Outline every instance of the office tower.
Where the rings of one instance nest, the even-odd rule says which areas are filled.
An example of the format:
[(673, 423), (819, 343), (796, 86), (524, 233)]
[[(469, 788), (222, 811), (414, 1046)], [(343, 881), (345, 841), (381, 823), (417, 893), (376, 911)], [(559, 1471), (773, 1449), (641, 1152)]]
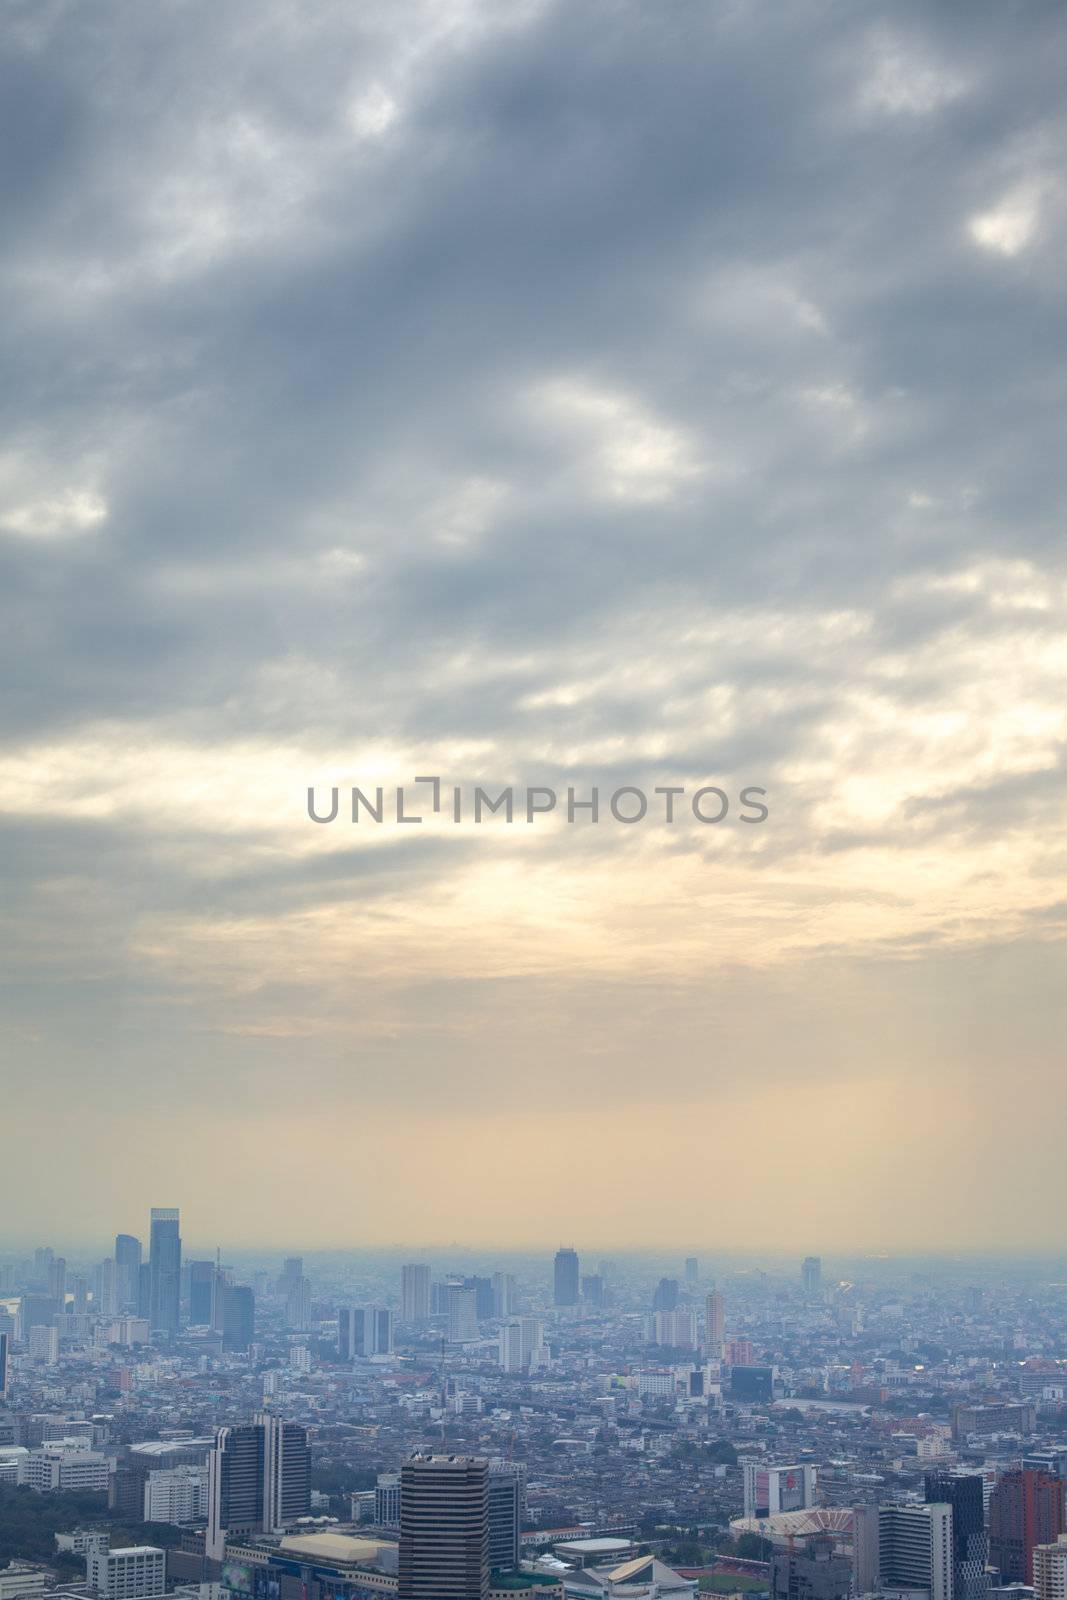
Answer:
[(411, 1324), (421, 1324), (429, 1320), (431, 1300), (430, 1265), (417, 1263), (403, 1265), (401, 1276), (401, 1321)]
[(476, 1276), (470, 1276), (463, 1279), (463, 1287), (474, 1291), (475, 1296), (476, 1316), (479, 1321), (488, 1320), (494, 1316), (494, 1298), (491, 1278)]
[(286, 1303), (285, 1319), (287, 1328), (293, 1331), (304, 1331), (309, 1328), (311, 1321), (311, 1288), (309, 1280), (303, 1275), (290, 1282)]
[(554, 1259), (554, 1304), (558, 1307), (572, 1307), (578, 1304), (580, 1272), (579, 1259), (575, 1249), (568, 1247), (560, 1247)]
[(94, 1308), (104, 1316), (115, 1317), (123, 1308), (120, 1301), (118, 1267), (114, 1258), (108, 1257), (94, 1270)]
[(603, 1304), (603, 1281), (598, 1274), (590, 1274), (581, 1276), (581, 1297), (583, 1304), (596, 1308), (601, 1308)]
[(511, 1316), (516, 1308), (515, 1277), (511, 1274), (499, 1271), (493, 1273), (491, 1281), (492, 1289), (492, 1316), (498, 1320)]
[(450, 1285), (448, 1304), (448, 1338), (450, 1343), (464, 1343), (476, 1341), (479, 1337), (476, 1289), (461, 1285)]
[(378, 1527), (391, 1531), (400, 1531), (400, 1473), (379, 1474), (376, 1481), (374, 1508), (374, 1522)]
[(138, 1269), (137, 1290), (137, 1316), (150, 1321), (151, 1301), (151, 1268), (149, 1262), (142, 1262)]
[(215, 1292), (218, 1303), (215, 1308), (216, 1328), (222, 1335), (222, 1350), (228, 1353), (248, 1351), (254, 1339), (255, 1321), (255, 1302), (252, 1287), (245, 1285), (237, 1285), (225, 1279), (219, 1279), (216, 1285)]
[(338, 1352), (342, 1359), (368, 1359), (373, 1356), (393, 1354), (394, 1312), (388, 1308), (377, 1306), (339, 1308), (338, 1314)]
[(284, 1259), (282, 1271), (277, 1280), (276, 1287), (278, 1293), (282, 1298), (287, 1298), (293, 1289), (304, 1276), (304, 1267), (303, 1258), (293, 1257)]
[(61, 1312), (65, 1304), (66, 1286), (66, 1260), (61, 1257), (54, 1257), (49, 1264), (47, 1282), (48, 1293), (49, 1297), (57, 1302)]
[(208, 1518), (205, 1551), (211, 1559), (223, 1559), (227, 1534), (271, 1533), (280, 1531), (308, 1514), (310, 1503), (309, 1474), (310, 1457), (305, 1428), (262, 1413), (250, 1424), (221, 1428), (209, 1457)]
[(178, 1208), (153, 1207), (150, 1216), (150, 1293), (149, 1316), (152, 1332), (172, 1339), (178, 1335), (180, 1318), (181, 1250)]
[(721, 1291), (715, 1289), (705, 1297), (705, 1347), (708, 1357), (712, 1359), (722, 1359), (725, 1351), (725, 1302)]
[(1005, 1473), (994, 1488), (989, 1505), (989, 1561), (1001, 1573), (1001, 1582), (1033, 1583), (1033, 1551), (1038, 1544), (1053, 1544), (1067, 1529), (1064, 1480), (1039, 1470), (1020, 1469)]
[(49, 1272), (54, 1254), (51, 1247), (38, 1247), (34, 1252), (33, 1275), (33, 1285), (48, 1290)]
[(1067, 1534), (1060, 1536), (1055, 1543), (1036, 1545), (1033, 1551), (1033, 1565), (1035, 1600), (1067, 1600)]
[(798, 1545), (791, 1539), (787, 1549), (776, 1548), (771, 1554), (770, 1577), (770, 1600), (848, 1600), (851, 1593), (852, 1561), (848, 1555), (837, 1553), (832, 1535), (803, 1541)]
[(766, 1517), (777, 1513), (804, 1509), (815, 1504), (816, 1470), (813, 1465), (767, 1465), (760, 1459), (750, 1457), (741, 1459), (743, 1479), (744, 1513), (745, 1518)]
[(802, 1263), (801, 1272), (803, 1292), (808, 1298), (817, 1298), (821, 1292), (821, 1258), (814, 1256), (808, 1256)]
[(976, 1474), (950, 1473), (927, 1473), (923, 1481), (926, 1502), (949, 1504), (952, 1510), (953, 1570), (953, 1600), (983, 1600), (988, 1588), (986, 1569), (988, 1550), (982, 1477)]
[(90, 1303), (90, 1289), (88, 1280), (83, 1276), (74, 1277), (72, 1285), (73, 1313), (77, 1315), (84, 1315), (88, 1312)]
[(142, 1249), (140, 1239), (119, 1233), (115, 1238), (114, 1255), (116, 1270), (117, 1310), (121, 1312), (139, 1312), (139, 1275), (142, 1257)]
[(518, 1463), (496, 1459), (490, 1462), (488, 1494), (489, 1548), (489, 1564), (491, 1572), (506, 1572), (518, 1569), (520, 1558), (520, 1543), (525, 1504), (525, 1468)]
[(486, 1600), (489, 1587), (489, 1468), (486, 1459), (458, 1456), (415, 1455), (401, 1468), (401, 1492), (398, 1600)]
[(196, 1327), (214, 1327), (214, 1306), (216, 1265), (211, 1260), (194, 1260), (189, 1263), (189, 1324)]
[(0, 1333), (0, 1403), (7, 1400), (8, 1370), (9, 1334), (5, 1331)]
[(653, 1296), (652, 1311), (673, 1311), (677, 1309), (679, 1302), (679, 1287), (676, 1279), (664, 1277), (660, 1279)]
[(685, 1263), (685, 1280), (688, 1285), (695, 1285), (699, 1277), (699, 1264), (697, 1258), (691, 1256), (686, 1258)]
[(953, 1600), (952, 1510), (948, 1504), (920, 1504), (859, 1505), (853, 1509), (853, 1543), (854, 1593), (859, 1596), (884, 1589), (925, 1590), (930, 1600)]

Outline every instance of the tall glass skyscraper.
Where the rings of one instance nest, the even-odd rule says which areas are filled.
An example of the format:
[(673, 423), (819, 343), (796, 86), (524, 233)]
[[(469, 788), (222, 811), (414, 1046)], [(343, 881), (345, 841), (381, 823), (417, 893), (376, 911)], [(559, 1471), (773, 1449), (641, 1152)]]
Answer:
[(151, 1211), (150, 1240), (150, 1295), (149, 1318), (151, 1331), (165, 1334), (172, 1338), (177, 1336), (179, 1325), (181, 1275), (181, 1245), (178, 1208), (154, 1207)]

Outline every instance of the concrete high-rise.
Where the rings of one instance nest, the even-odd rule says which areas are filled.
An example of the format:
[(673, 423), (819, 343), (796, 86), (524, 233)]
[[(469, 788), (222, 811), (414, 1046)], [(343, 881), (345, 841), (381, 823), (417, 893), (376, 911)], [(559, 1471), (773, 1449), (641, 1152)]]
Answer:
[(1033, 1551), (1033, 1565), (1035, 1600), (1067, 1600), (1067, 1534), (1063, 1534), (1053, 1543), (1036, 1545)]
[(426, 1323), (430, 1316), (431, 1277), (429, 1264), (411, 1263), (401, 1267), (401, 1321), (412, 1324)]
[(580, 1271), (579, 1257), (572, 1247), (561, 1247), (557, 1252), (554, 1259), (554, 1304), (558, 1307), (572, 1307), (577, 1305), (579, 1301)]
[(476, 1288), (455, 1284), (450, 1286), (448, 1300), (448, 1341), (453, 1344), (475, 1342), (479, 1337), (477, 1294)]
[(178, 1208), (153, 1207), (150, 1219), (150, 1294), (149, 1317), (152, 1332), (172, 1338), (177, 1336), (180, 1324), (181, 1246)]
[(216, 1267), (214, 1262), (209, 1260), (195, 1260), (188, 1263), (189, 1296), (188, 1305), (189, 1309), (188, 1320), (192, 1327), (210, 1327), (214, 1326), (215, 1306), (215, 1281)]
[(1033, 1583), (1033, 1551), (1038, 1544), (1053, 1544), (1067, 1529), (1067, 1510), (1064, 1480), (1039, 1470), (1023, 1469), (1006, 1472), (994, 1487), (989, 1504), (989, 1561), (1001, 1573), (1001, 1583), (1018, 1582), (1029, 1584)]
[(802, 1285), (804, 1294), (810, 1298), (817, 1298), (821, 1292), (821, 1275), (822, 1269), (821, 1258), (814, 1256), (810, 1256), (804, 1259), (801, 1269)]
[(491, 1572), (516, 1570), (519, 1566), (522, 1523), (524, 1514), (526, 1473), (522, 1464), (495, 1458), (490, 1463), (488, 1496), (489, 1544), (489, 1563)]
[(338, 1312), (338, 1352), (343, 1360), (366, 1359), (378, 1355), (389, 1355), (393, 1352), (394, 1314), (391, 1309), (379, 1306), (341, 1307)]
[(723, 1294), (717, 1288), (707, 1295), (705, 1302), (705, 1350), (710, 1359), (723, 1359), (725, 1347), (725, 1304)]
[(205, 1552), (211, 1559), (223, 1559), (227, 1534), (275, 1533), (307, 1515), (310, 1507), (309, 1452), (305, 1428), (262, 1413), (249, 1424), (220, 1429), (209, 1457), (208, 1516)]
[(484, 1458), (418, 1454), (402, 1465), (401, 1483), (398, 1600), (486, 1600), (489, 1587), (489, 1463)]
[(853, 1512), (853, 1546), (854, 1592), (858, 1597), (885, 1589), (924, 1590), (931, 1600), (953, 1600), (952, 1507), (946, 1503), (890, 1504), (857, 1506)]

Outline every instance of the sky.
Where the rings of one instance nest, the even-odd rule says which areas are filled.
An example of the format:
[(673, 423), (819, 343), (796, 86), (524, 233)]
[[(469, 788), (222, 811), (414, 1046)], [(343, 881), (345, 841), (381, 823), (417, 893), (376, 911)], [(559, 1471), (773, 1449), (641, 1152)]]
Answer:
[[(3, 195), (0, 484), (0, 1049), (4, 1101), (0, 1236), (60, 1243), (144, 1229), (149, 1204), (177, 1204), (193, 1237), (294, 1248), (411, 1242), (751, 1249), (1055, 1248), (1067, 1193), (1060, 1112), (1065, 1028), (1067, 573), (1063, 540), (1065, 13), (1060, 4), (727, 0), (177, 0), (163, 5), (8, 0), (0, 59)], [(600, 790), (601, 820), (348, 822), (347, 787), (392, 790), (430, 773), (461, 787)], [(622, 786), (721, 787), (734, 803), (723, 822), (615, 822), (605, 800)], [(766, 790), (767, 820), (740, 822), (735, 798), (746, 784)], [(310, 821), (306, 791), (343, 799), (335, 824)]]

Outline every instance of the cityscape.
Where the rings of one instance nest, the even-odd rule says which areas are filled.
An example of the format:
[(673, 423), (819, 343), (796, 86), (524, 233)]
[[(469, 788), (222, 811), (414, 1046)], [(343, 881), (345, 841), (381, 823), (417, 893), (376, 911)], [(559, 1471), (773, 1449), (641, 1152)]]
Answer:
[(121, 1232), (99, 1261), (40, 1246), (23, 1258), (0, 1252), (0, 1600), (143, 1600), (168, 1593), (186, 1600), (450, 1600), (655, 1600), (708, 1593), (771, 1600), (1063, 1600), (1067, 1563), (1067, 1281), (1058, 1262), (964, 1258), (745, 1259), (718, 1254), (600, 1258), (567, 1243), (552, 1254), (407, 1260), (391, 1252), (243, 1253), (239, 1262), (184, 1246), (179, 1208), (152, 1207), (146, 1237)]

